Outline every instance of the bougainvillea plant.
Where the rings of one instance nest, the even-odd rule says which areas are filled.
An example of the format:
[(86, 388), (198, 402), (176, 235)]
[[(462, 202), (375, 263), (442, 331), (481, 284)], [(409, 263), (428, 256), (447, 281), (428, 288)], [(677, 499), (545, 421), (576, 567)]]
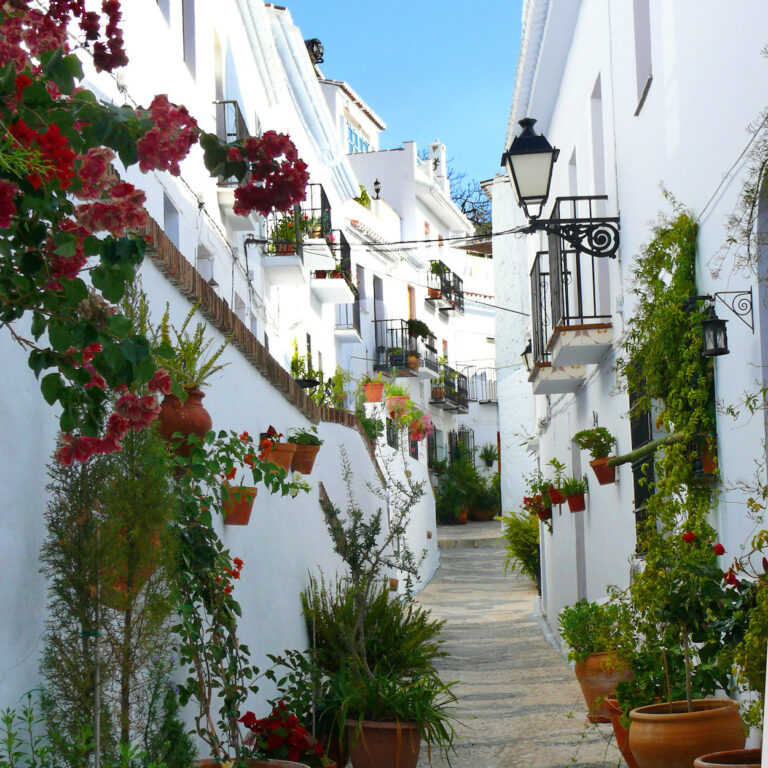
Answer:
[[(0, 6), (0, 122), (5, 134), (0, 141), (0, 325), (27, 351), (29, 366), (40, 381), (42, 395), (50, 405), (58, 404), (63, 442), (58, 455), (62, 462), (83, 461), (95, 454), (116, 451), (128, 429), (141, 429), (157, 417), (159, 396), (171, 388), (183, 397), (180, 387), (161, 373), (145, 336), (131, 332), (130, 321), (115, 309), (145, 256), (145, 193), (116, 175), (117, 160), (125, 169), (138, 163), (141, 172), (166, 171), (176, 176), (191, 146), (201, 139), (207, 165), (216, 176), (222, 165), (238, 179), (236, 211), (241, 214), (285, 210), (304, 198), (308, 172), (289, 137), (268, 131), (261, 138), (249, 137), (234, 145), (221, 144), (212, 134), (202, 134), (190, 112), (158, 94), (146, 110), (103, 103), (81, 85), (83, 72), (80, 60), (71, 50), (68, 32), (80, 27), (80, 55), (92, 55), (96, 70), (109, 72), (127, 63), (120, 27), (120, 0), (102, 0), (101, 11), (86, 11), (84, 0), (52, 0), (34, 5), (28, 0), (9, 0)], [(153, 391), (142, 399), (120, 389), (151, 382)], [(113, 407), (106, 434), (98, 434), (109, 408)], [(166, 348), (159, 357), (172, 357), (173, 351)]]

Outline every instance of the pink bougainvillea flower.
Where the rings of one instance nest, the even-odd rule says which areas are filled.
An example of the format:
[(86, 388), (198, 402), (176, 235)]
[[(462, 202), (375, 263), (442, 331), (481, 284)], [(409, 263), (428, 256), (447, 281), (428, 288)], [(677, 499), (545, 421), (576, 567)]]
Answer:
[(15, 198), (19, 191), (17, 186), (11, 182), (5, 179), (0, 179), (0, 228), (6, 228), (11, 225), (13, 216), (16, 214)]
[(167, 396), (171, 390), (171, 381), (170, 374), (166, 371), (162, 369), (157, 370), (148, 384), (148, 391), (160, 393)]
[(156, 95), (147, 111), (154, 125), (137, 143), (140, 170), (145, 173), (151, 170), (165, 170), (176, 176), (180, 175), (179, 162), (186, 157), (190, 149), (198, 140), (198, 129), (196, 120), (191, 116), (185, 107), (172, 104), (166, 95)]
[(80, 165), (77, 175), (82, 185), (80, 190), (74, 193), (76, 197), (84, 200), (100, 198), (109, 188), (110, 184), (107, 174), (111, 163), (115, 156), (114, 152), (108, 148), (102, 147), (93, 147), (84, 155), (79, 157)]

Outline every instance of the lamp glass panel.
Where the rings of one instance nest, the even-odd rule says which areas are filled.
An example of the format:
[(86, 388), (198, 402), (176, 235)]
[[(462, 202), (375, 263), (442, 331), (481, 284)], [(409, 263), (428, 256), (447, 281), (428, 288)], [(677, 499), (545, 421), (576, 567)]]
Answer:
[(521, 200), (542, 200), (546, 198), (549, 190), (550, 177), (553, 161), (553, 152), (548, 152), (514, 155), (511, 158), (517, 190)]

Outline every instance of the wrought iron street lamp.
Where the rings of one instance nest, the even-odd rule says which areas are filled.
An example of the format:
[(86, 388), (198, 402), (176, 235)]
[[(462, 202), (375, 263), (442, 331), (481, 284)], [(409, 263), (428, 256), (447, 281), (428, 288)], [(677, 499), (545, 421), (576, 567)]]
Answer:
[(525, 348), (521, 356), (527, 372), (531, 372), (533, 368), (533, 360), (532, 343), (530, 339), (529, 339)]
[[(553, 168), (560, 151), (553, 147), (544, 136), (534, 132), (535, 119), (525, 118), (519, 121), (522, 131), (513, 141), (502, 157), (502, 166), (506, 169), (514, 188), (518, 203), (529, 222), (528, 226), (520, 231), (528, 233), (543, 231), (559, 236), (579, 252), (594, 256), (615, 258), (619, 247), (619, 219), (615, 217), (593, 217), (583, 218), (579, 217), (542, 219), (541, 215), (549, 195)], [(574, 200), (581, 198), (568, 198)]]
[(730, 350), (728, 348), (726, 326), (727, 321), (719, 318), (716, 313), (713, 304), (710, 304), (706, 317), (702, 322), (702, 356), (707, 357), (713, 357), (728, 354)]
[(379, 195), (381, 187), (381, 183), (377, 177), (374, 182), (373, 187), (375, 194), (375, 199), (379, 199)]

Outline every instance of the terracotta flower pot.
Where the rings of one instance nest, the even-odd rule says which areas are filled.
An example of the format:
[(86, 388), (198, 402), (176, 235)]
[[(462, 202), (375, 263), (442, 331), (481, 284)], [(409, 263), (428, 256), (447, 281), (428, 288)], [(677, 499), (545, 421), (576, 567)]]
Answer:
[(584, 511), (586, 507), (585, 504), (585, 494), (581, 493), (565, 497), (570, 511), (573, 513)]
[(622, 681), (632, 679), (634, 675), (633, 671), (625, 664), (619, 661), (615, 651), (589, 654), (584, 661), (576, 662), (574, 670), (582, 691), (588, 711), (588, 719), (592, 722), (610, 722), (610, 715), (605, 699), (614, 692), (617, 684)]
[[(309, 768), (306, 764), (281, 760), (263, 760), (251, 759), (245, 761), (244, 765), (250, 768)], [(212, 759), (207, 758), (205, 759), (198, 759), (193, 762), (194, 768), (221, 768), (223, 762), (217, 762)]]
[(363, 388), (367, 402), (380, 402), (384, 388), (384, 382), (370, 382), (363, 384)]
[(396, 591), (398, 588), (399, 582), (398, 578), (394, 577), (389, 577), (388, 582), (390, 591)]
[(419, 356), (413, 355), (409, 355), (407, 359), (408, 368), (416, 372), (419, 370), (421, 364)]
[(560, 505), (566, 502), (566, 498), (560, 489), (553, 488), (549, 488), (548, 493), (551, 503)]
[(593, 470), (600, 485), (607, 485), (615, 482), (615, 476), (616, 468), (613, 466), (607, 466), (608, 457), (591, 460), (589, 463)]
[(648, 705), (631, 711), (630, 746), (639, 768), (691, 768), (696, 757), (718, 751), (744, 749), (745, 737), (737, 702), (720, 699), (693, 700), (694, 712), (687, 712), (687, 702), (671, 702), (672, 713), (668, 703)]
[(293, 471), (306, 475), (311, 474), (317, 454), (320, 448), (320, 445), (306, 445), (296, 444), (296, 450), (293, 456), (291, 467)]
[(440, 401), (444, 400), (445, 395), (445, 391), (443, 387), (439, 386), (434, 386), (431, 391), (431, 399), (434, 401)]
[(718, 768), (721, 766), (729, 766), (732, 768), (760, 768), (761, 764), (762, 750), (759, 748), (755, 749), (748, 749), (732, 750), (707, 754), (696, 758), (694, 762), (694, 768)]
[(442, 294), (440, 289), (432, 288), (428, 288), (428, 292), (429, 298), (434, 298), (432, 299), (440, 298)]
[(426, 532), (426, 535), (427, 539), (431, 539), (433, 535), (433, 533), (432, 531), (428, 529)]
[(408, 400), (408, 396), (392, 396), (387, 398), (386, 403), (386, 409), (390, 416), (394, 414), (403, 414), (406, 410), (406, 404)]
[(224, 486), (223, 493), (224, 523), (227, 525), (247, 525), (250, 519), (253, 505), (258, 489), (255, 487), (235, 486), (235, 487)]
[(198, 389), (184, 388), (188, 398), (183, 403), (173, 394), (166, 395), (162, 402), (158, 418), (160, 434), (166, 442), (171, 442), (174, 434), (178, 432), (182, 433), (185, 439), (179, 443), (177, 451), (180, 455), (186, 456), (190, 453), (186, 440), (191, 435), (196, 435), (202, 439), (212, 427), (212, 418), (202, 403), (204, 393)]
[(457, 524), (463, 525), (467, 524), (468, 518), (468, 510), (465, 506), (457, 513)]
[(470, 508), (469, 513), (469, 519), (475, 522), (486, 522), (492, 519), (496, 514), (494, 510)]
[(552, 509), (550, 505), (546, 507), (540, 507), (537, 511), (537, 515), (541, 521), (551, 520), (552, 516)]
[(623, 711), (620, 707), (617, 699), (613, 698), (606, 698), (605, 702), (608, 709), (610, 718), (616, 739), (616, 743), (622, 756), (627, 764), (629, 768), (639, 768), (629, 745), (629, 732), (622, 724), (620, 719)]
[(420, 733), (417, 723), (406, 723), (363, 721), (356, 735), (357, 725), (354, 721), (347, 721), (347, 731), (353, 768), (416, 768), (420, 749)]
[(327, 270), (315, 270), (314, 275), (315, 279), (325, 279), (327, 275)]
[(296, 451), (297, 444), (273, 442), (270, 450), (266, 456), (266, 461), (270, 462), (279, 466), (289, 472), (293, 458)]

